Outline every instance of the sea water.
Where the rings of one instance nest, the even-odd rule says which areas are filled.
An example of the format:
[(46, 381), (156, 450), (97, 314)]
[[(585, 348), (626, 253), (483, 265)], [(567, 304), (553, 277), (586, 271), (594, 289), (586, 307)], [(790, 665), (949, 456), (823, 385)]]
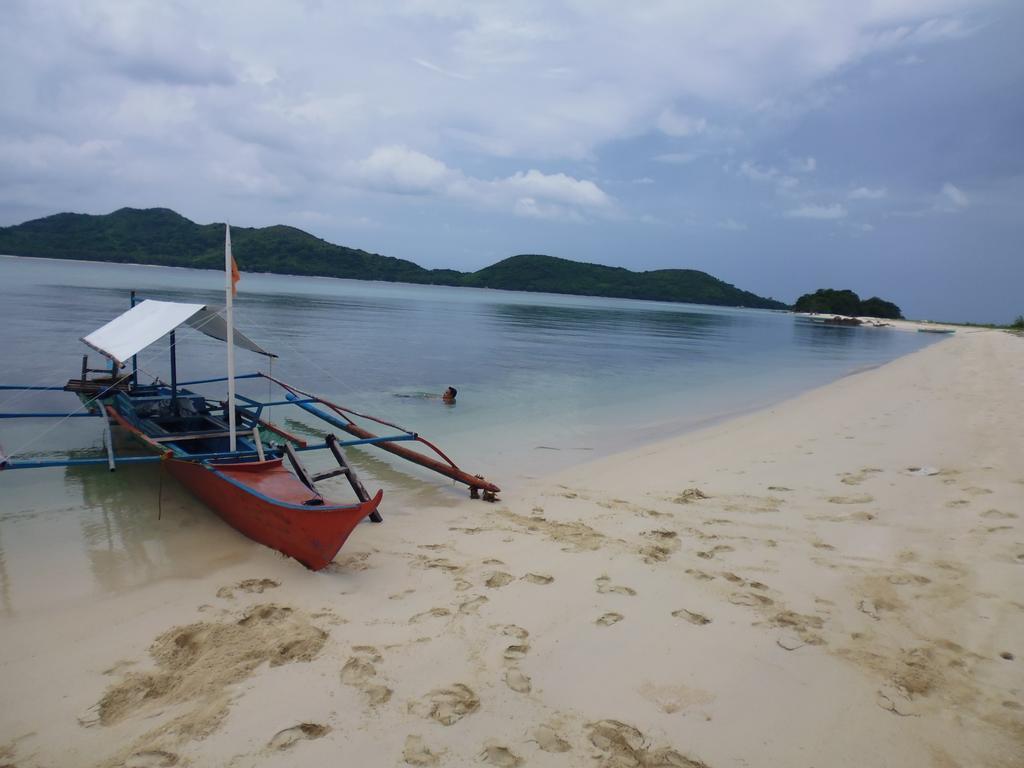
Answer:
[[(628, 300), (245, 273), (236, 300), (236, 327), (278, 357), (272, 361), (241, 349), (236, 353), (238, 372), (261, 370), (358, 411), (375, 414), (431, 439), (464, 468), (512, 490), (526, 478), (683, 432), (720, 418), (761, 407), (934, 343), (935, 337), (881, 328), (831, 327), (808, 323), (785, 312)], [(200, 526), (224, 545), (232, 534), (182, 491), (152, 467), (121, 468), (113, 475), (101, 467), (0, 473), (0, 596), (5, 610), (13, 610), (11, 558), (24, 559), (61, 539), (69, 550), (84, 549), (94, 589), (105, 580), (135, 583), (177, 570), (171, 546), (193, 547), (187, 528)], [(79, 339), (128, 308), (130, 289), (141, 298), (223, 304), (223, 274), (202, 270), (0, 257), (1, 383), (60, 385), (78, 374), (86, 348)], [(0, 421), (0, 446), (23, 459), (60, 454), (102, 455), (102, 432), (98, 419)], [(349, 451), (366, 484), (383, 487), (391, 504), (440, 502), (457, 492), (444, 481), (371, 448)], [(177, 332), (179, 381), (225, 375), (224, 345), (185, 327)], [(73, 411), (80, 404), (67, 393), (0, 393), (0, 411)], [(143, 377), (170, 379), (166, 338), (138, 356)], [(269, 418), (299, 432), (314, 423), (293, 406), (274, 408)], [(245, 380), (238, 391), (253, 397), (281, 397), (262, 380)], [(171, 517), (156, 520), (154, 487), (158, 485)], [(423, 394), (439, 395), (449, 385), (460, 392), (454, 406)], [(207, 396), (224, 398), (225, 384), (196, 387)], [(101, 358), (92, 352), (89, 366), (101, 367)]]

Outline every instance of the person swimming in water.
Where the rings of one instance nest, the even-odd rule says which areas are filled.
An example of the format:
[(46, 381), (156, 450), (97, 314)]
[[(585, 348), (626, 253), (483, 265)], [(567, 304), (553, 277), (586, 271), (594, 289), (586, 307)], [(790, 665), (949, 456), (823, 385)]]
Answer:
[(426, 392), (408, 393), (396, 393), (395, 397), (411, 398), (434, 399), (440, 399), (447, 404), (456, 404), (457, 389), (450, 386), (440, 395)]

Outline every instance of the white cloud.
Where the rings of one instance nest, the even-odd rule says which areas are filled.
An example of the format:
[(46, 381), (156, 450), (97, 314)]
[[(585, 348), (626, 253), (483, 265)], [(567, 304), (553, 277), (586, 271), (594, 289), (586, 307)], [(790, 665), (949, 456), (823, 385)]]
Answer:
[(383, 191), (403, 194), (419, 194), (440, 191), (452, 177), (452, 171), (443, 163), (422, 153), (400, 146), (379, 147), (367, 158), (359, 164), (360, 176), (372, 187)]
[(556, 204), (542, 203), (530, 197), (516, 199), (513, 210), (514, 214), (521, 217), (551, 220), (565, 220), (577, 222), (583, 221), (583, 217), (576, 211)]
[(657, 120), (657, 128), (668, 136), (680, 138), (704, 133), (707, 128), (707, 121), (703, 118), (697, 118), (676, 112), (670, 108), (662, 111)]
[(540, 197), (588, 208), (607, 208), (610, 204), (610, 199), (594, 182), (587, 180), (579, 180), (562, 173), (547, 175), (535, 170), (531, 170), (525, 173), (519, 172), (496, 183), (500, 185), (534, 197)]
[(969, 197), (960, 189), (949, 182), (945, 182), (941, 188), (942, 202), (946, 210), (962, 210), (967, 208), (970, 204)]
[(784, 215), (789, 218), (798, 218), (822, 220), (835, 220), (845, 218), (847, 214), (846, 208), (839, 204), (827, 205), (806, 204), (797, 208), (786, 211)]
[(614, 207), (611, 198), (593, 181), (575, 178), (563, 173), (546, 174), (536, 169), (515, 173), (511, 176), (490, 180), (469, 176), (426, 154), (401, 146), (379, 147), (356, 166), (352, 181), (378, 191), (396, 194), (436, 195), (465, 203), (509, 211), (522, 216), (550, 219), (582, 220), (582, 212), (607, 213)]
[(870, 188), (862, 186), (852, 190), (848, 195), (849, 199), (860, 200), (871, 200), (884, 198), (887, 194), (886, 188)]

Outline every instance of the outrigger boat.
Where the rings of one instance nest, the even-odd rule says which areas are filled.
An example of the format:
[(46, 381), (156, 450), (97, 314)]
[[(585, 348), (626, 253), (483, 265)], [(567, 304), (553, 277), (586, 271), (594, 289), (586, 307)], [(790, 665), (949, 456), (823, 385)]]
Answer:
[[(233, 375), (233, 346), (269, 357), (275, 357), (232, 327), (229, 295), (227, 320), (215, 306), (151, 300), (137, 302), (133, 291), (131, 309), (81, 340), (110, 360), (110, 368), (89, 369), (88, 355), (83, 357), (80, 375), (62, 386), (0, 385), (5, 390), (63, 390), (77, 394), (83, 405), (72, 413), (0, 413), (0, 418), (66, 418), (91, 415), (103, 419), (106, 456), (84, 458), (19, 460), (0, 451), (0, 470), (105, 464), (112, 472), (120, 465), (159, 462), (199, 499), (245, 536), (294, 558), (311, 570), (320, 570), (331, 562), (361, 519), (381, 522), (382, 489), (370, 496), (344, 454), (346, 446), (373, 445), (469, 486), (471, 497), (493, 501), (500, 489), (482, 477), (463, 471), (437, 447), (414, 432), (382, 420), (356, 412), (299, 389), (262, 372)], [(177, 382), (175, 330), (184, 323), (215, 339), (229, 340), (229, 377)], [(332, 433), (313, 443), (263, 418), (264, 408), (287, 405), (296, 407), (354, 438), (342, 441)], [(169, 333), (170, 337), (170, 382), (139, 382), (138, 353)], [(260, 401), (235, 393), (235, 380), (261, 378), (282, 389), (285, 399)], [(344, 475), (358, 500), (353, 504), (326, 499), (316, 484)], [(314, 475), (305, 468), (297, 454), (317, 450), (329, 451), (338, 467)], [(116, 455), (111, 428), (122, 431), (150, 450), (152, 455)], [(228, 400), (211, 400), (187, 387), (227, 381)], [(372, 422), (396, 433), (379, 436), (359, 422)], [(434, 455), (398, 444), (417, 441)], [(230, 238), (225, 249), (230, 259)]]

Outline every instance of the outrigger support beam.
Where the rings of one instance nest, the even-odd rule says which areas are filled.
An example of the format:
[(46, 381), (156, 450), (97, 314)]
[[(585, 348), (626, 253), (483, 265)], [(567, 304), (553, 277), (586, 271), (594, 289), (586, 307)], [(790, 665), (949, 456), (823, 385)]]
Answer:
[[(328, 434), (325, 441), (329, 449), (339, 464), (340, 469), (329, 474), (344, 474), (348, 480), (354, 492), (361, 502), (368, 502), (371, 498), (364, 486), (357, 476), (354, 470), (348, 463), (335, 435)], [(377, 507), (369, 516), (372, 522), (382, 522), (382, 517)]]
[[(497, 500), (496, 494), (501, 490), (497, 486), (478, 475), (472, 475), (462, 470), (449, 460), (447, 464), (404, 447), (390, 444), (397, 441), (393, 439), (377, 442), (379, 448), (469, 486), (471, 498), (482, 498), (486, 501), (493, 502)], [(351, 421), (339, 416), (343, 409), (326, 400), (315, 398), (319, 403), (335, 411), (338, 415), (328, 413), (308, 403), (306, 399), (295, 394), (290, 387), (285, 386), (287, 400), (328, 423), (358, 438), (363, 438), (368, 442), (374, 442), (372, 434)], [(415, 433), (409, 432), (404, 439), (418, 441), (434, 448)], [(271, 380), (283, 386), (283, 383), (275, 379)], [(308, 393), (300, 393), (309, 398)]]
[(104, 440), (106, 448), (108, 461), (108, 467), (111, 472), (115, 471), (116, 467), (112, 434), (110, 427), (109, 418), (104, 418)]

